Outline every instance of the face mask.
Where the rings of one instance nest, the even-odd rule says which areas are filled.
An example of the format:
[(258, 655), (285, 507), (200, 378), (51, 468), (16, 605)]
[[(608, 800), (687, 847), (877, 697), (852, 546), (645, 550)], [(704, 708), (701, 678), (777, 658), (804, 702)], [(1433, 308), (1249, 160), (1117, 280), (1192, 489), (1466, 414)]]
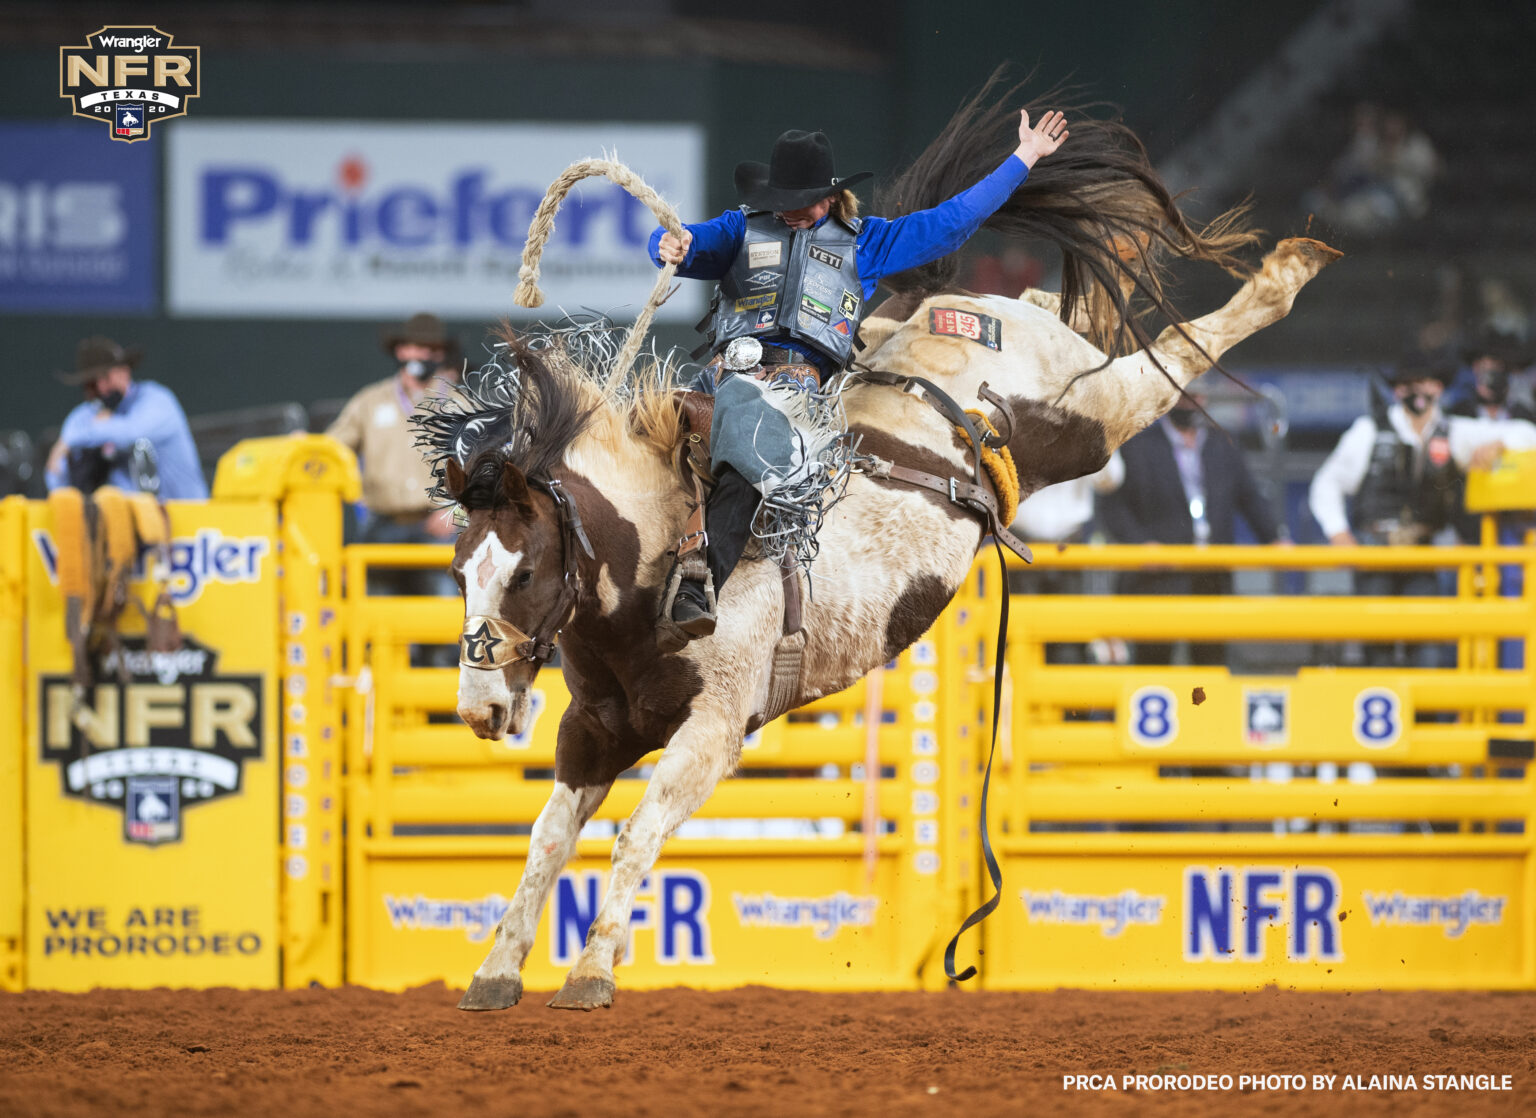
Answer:
[(409, 375), (418, 380), (426, 380), (440, 367), (440, 363), (435, 361), (425, 361), (417, 359), (405, 362), (402, 368)]
[(1185, 431), (1197, 428), (1201, 424), (1202, 416), (1195, 409), (1175, 408), (1168, 413), (1169, 420), (1177, 429)]
[(1434, 402), (1429, 396), (1422, 393), (1413, 393), (1403, 398), (1404, 407), (1412, 416), (1419, 416), (1427, 412)]
[(110, 411), (115, 411), (122, 402), (124, 398), (124, 393), (120, 390), (114, 389), (102, 394), (97, 398), (100, 405)]
[(1506, 401), (1509, 389), (1509, 375), (1507, 371), (1497, 370), (1488, 373), (1482, 378), (1481, 389), (1486, 399), (1492, 404), (1501, 405)]

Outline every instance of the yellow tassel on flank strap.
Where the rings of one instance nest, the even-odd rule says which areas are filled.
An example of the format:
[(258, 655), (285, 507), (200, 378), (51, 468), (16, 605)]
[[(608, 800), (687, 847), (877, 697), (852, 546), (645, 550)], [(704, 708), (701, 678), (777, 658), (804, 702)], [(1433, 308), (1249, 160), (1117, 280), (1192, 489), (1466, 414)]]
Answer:
[(980, 450), (982, 464), (992, 481), (999, 500), (999, 518), (1004, 526), (1011, 524), (1018, 510), (1020, 487), (1017, 470), (1009, 449), (1005, 446), (994, 448), (985, 443), (985, 436), (999, 434), (990, 419), (980, 410), (968, 409), (967, 414), (983, 434), (983, 441)]

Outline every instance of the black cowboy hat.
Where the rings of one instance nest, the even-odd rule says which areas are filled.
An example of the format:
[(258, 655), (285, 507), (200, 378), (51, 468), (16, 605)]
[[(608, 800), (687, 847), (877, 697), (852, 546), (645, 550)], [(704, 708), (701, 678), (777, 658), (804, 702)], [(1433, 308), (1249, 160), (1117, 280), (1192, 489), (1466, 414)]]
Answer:
[(92, 382), (114, 367), (121, 365), (133, 367), (142, 359), (143, 353), (139, 348), (125, 348), (106, 336), (90, 336), (77, 343), (75, 371), (56, 370), (54, 376), (65, 384), (77, 386)]
[(383, 348), (392, 355), (396, 345), (411, 344), (443, 348), (450, 353), (457, 352), (458, 344), (455, 338), (447, 334), (439, 317), (429, 313), (416, 313), (400, 326), (387, 330), (383, 336)]
[(735, 169), (735, 184), (742, 201), (755, 210), (789, 211), (803, 208), (873, 176), (871, 172), (861, 172), (845, 178), (835, 177), (831, 143), (824, 133), (790, 130), (780, 134), (773, 147), (770, 163), (742, 162)]
[(1439, 381), (1444, 386), (1449, 386), (1456, 377), (1457, 365), (1454, 355), (1443, 351), (1414, 350), (1405, 353), (1388, 373), (1387, 379), (1392, 385), (1408, 384), (1420, 379), (1431, 379)]
[(1482, 330), (1461, 348), (1461, 360), (1470, 363), (1485, 357), (1492, 358), (1513, 369), (1519, 369), (1532, 362), (1530, 350), (1517, 336), (1490, 327)]

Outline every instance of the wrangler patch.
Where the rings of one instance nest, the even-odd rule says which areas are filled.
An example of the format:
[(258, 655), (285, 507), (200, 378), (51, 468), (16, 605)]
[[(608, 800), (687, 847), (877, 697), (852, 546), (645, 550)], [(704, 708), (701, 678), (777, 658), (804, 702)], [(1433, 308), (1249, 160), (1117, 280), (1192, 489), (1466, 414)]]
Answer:
[(999, 319), (986, 315), (950, 308), (931, 308), (930, 333), (935, 335), (961, 337), (977, 342), (995, 351), (1001, 351), (1001, 324)]
[(782, 256), (782, 243), (778, 241), (768, 241), (764, 242), (748, 242), (747, 247), (749, 268), (761, 268), (778, 266), (781, 262)]
[(843, 266), (843, 257), (814, 244), (809, 246), (808, 253), (810, 259), (826, 265), (836, 270), (841, 270)]
[(777, 292), (768, 292), (737, 299), (734, 303), (734, 310), (738, 313), (772, 305), (777, 301)]

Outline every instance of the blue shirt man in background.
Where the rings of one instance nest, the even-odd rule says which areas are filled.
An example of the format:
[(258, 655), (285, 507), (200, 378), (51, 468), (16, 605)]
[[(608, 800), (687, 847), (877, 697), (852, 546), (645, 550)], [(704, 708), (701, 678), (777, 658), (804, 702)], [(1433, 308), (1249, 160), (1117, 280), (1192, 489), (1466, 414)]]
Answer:
[[(868, 172), (836, 178), (830, 141), (820, 132), (787, 131), (776, 140), (769, 163), (744, 162), (735, 169), (735, 183), (745, 205), (704, 223), (684, 225), (681, 238), (658, 227), (648, 244), (655, 265), (676, 264), (678, 276), (719, 281), (708, 348), (717, 353), (740, 337), (764, 342), (762, 365), (810, 364), (822, 380), (847, 365), (858, 324), (881, 279), (937, 260), (959, 249), (1025, 180), (1033, 163), (1057, 150), (1068, 136), (1063, 113), (1047, 112), (1033, 128), (1021, 110), (1017, 149), (984, 179), (939, 205), (891, 220), (857, 217), (858, 204), (849, 187), (870, 177)], [(721, 380), (711, 444), (715, 486), (705, 506), (709, 583), (686, 577), (680, 582), (669, 616), (684, 640), (713, 633), (716, 618), (709, 596), (719, 594), (744, 549), (761, 496), (775, 471), (756, 468), (763, 462), (776, 466), (774, 448), (735, 445), (721, 419), (744, 408), (770, 409), (767, 397), (739, 378)], [(766, 425), (737, 415), (734, 430), (761, 431)]]
[(157, 382), (134, 380), (133, 369), (143, 355), (138, 349), (125, 349), (110, 338), (95, 336), (81, 340), (77, 347), (75, 371), (56, 373), (61, 382), (83, 387), (87, 399), (68, 414), (47, 462), (46, 481), (49, 490), (70, 485), (87, 492), (107, 483), (128, 492), (147, 490), (164, 500), (207, 500), (209, 493), (185, 414), (173, 392)]

